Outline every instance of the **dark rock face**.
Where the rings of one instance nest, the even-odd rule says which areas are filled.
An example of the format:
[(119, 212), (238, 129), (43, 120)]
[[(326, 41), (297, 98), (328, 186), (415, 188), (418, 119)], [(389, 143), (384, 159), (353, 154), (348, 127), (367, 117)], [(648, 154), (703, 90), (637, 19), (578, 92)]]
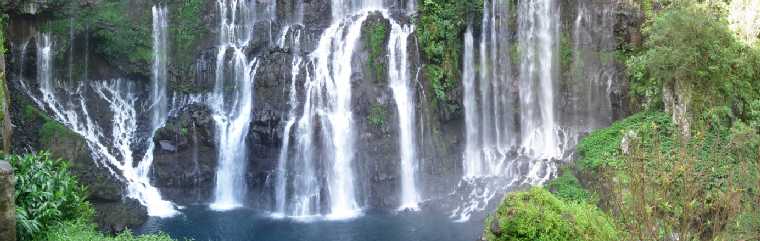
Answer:
[(217, 154), (214, 141), (213, 124), (210, 110), (205, 106), (196, 104), (185, 107), (177, 115), (169, 119), (165, 127), (158, 130), (154, 139), (157, 145), (154, 151), (154, 162), (152, 172), (152, 183), (161, 190), (164, 197), (182, 204), (190, 204), (207, 200), (214, 180), (216, 166)]
[(0, 161), (0, 240), (7, 241), (12, 241), (16, 240), (16, 227), (14, 197), (14, 187), (15, 185), (13, 175), (13, 170), (7, 161)]

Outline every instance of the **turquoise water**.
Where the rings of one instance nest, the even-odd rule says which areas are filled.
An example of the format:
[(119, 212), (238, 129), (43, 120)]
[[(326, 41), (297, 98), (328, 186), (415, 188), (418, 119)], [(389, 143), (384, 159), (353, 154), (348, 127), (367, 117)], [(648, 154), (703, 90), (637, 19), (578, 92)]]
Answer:
[(336, 221), (320, 220), (302, 221), (272, 218), (267, 214), (248, 209), (242, 209), (225, 212), (210, 211), (207, 207), (190, 207), (182, 211), (182, 215), (167, 219), (152, 218), (141, 228), (135, 231), (139, 233), (154, 233), (160, 231), (168, 234), (175, 238), (192, 238), (197, 241), (473, 241), (478, 240), (482, 227), (482, 220), (463, 223), (452, 222), (445, 214), (435, 213), (402, 213), (370, 212), (360, 217), (349, 220)]

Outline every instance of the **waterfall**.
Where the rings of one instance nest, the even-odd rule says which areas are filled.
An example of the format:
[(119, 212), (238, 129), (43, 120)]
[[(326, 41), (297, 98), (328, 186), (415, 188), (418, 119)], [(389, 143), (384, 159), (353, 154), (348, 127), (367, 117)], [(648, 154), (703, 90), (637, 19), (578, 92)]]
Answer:
[(153, 57), (154, 57), (152, 73), (153, 77), (151, 97), (153, 102), (151, 108), (152, 113), (151, 122), (152, 126), (157, 129), (163, 126), (166, 120), (168, 111), (167, 104), (166, 87), (167, 81), (168, 41), (167, 43), (168, 34), (167, 29), (168, 25), (167, 21), (168, 13), (166, 6), (160, 7), (155, 6), (152, 8), (153, 16)]
[(474, 39), (472, 31), (472, 26), (468, 24), (464, 37), (463, 69), (462, 73), (463, 79), (464, 98), (463, 103), (465, 111), (465, 134), (466, 142), (465, 147), (463, 169), (464, 177), (470, 178), (484, 175), (486, 170), (482, 161), (480, 141), (480, 131), (478, 114), (477, 99), (475, 85), (475, 69), (476, 63), (474, 57)]
[[(353, 0), (332, 0), (333, 23), (322, 33), (315, 50), (304, 59), (299, 55), (301, 30), (294, 25), (300, 25), (302, 7), (297, 6), (293, 26), (286, 26), (276, 44), (284, 48), (288, 30), (292, 32), (294, 53), (292, 63), (288, 113), (284, 126), (283, 145), (279, 155), (274, 187), (274, 200), (273, 216), (301, 218), (324, 216), (329, 219), (342, 219), (361, 215), (362, 207), (358, 197), (363, 194), (357, 190), (359, 183), (355, 176), (354, 163), (356, 135), (354, 117), (351, 109), (352, 93), (352, 59), (362, 33), (362, 26), (372, 11), (377, 11), (390, 20), (391, 30), (388, 47), (389, 55), (388, 77), (399, 114), (401, 178), (401, 209), (417, 209), (419, 198), (416, 181), (417, 161), (415, 135), (415, 100), (409, 71), (407, 41), (414, 29), (412, 25), (401, 25), (392, 19), (380, 0), (357, 1)], [(297, 83), (302, 67), (305, 73), (303, 88), (303, 104), (298, 101)]]
[[(479, 65), (476, 65), (472, 30), (469, 26), (465, 39), (465, 48), (463, 80), (465, 91), (464, 99), (466, 124), (466, 139), (464, 173), (465, 177), (472, 178), (504, 175), (506, 167), (509, 163), (508, 152), (514, 147), (517, 140), (515, 134), (513, 100), (516, 95), (511, 86), (513, 82), (509, 49), (511, 44), (508, 14), (509, 4), (501, 0), (485, 0), (482, 22), (481, 39), (479, 45)], [(477, 76), (475, 66), (479, 67)]]
[[(463, 77), (466, 132), (466, 143), (463, 160), (463, 179), (458, 188), (462, 196), (463, 203), (454, 210), (451, 217), (466, 221), (472, 213), (485, 210), (492, 199), (518, 185), (541, 185), (553, 177), (557, 170), (556, 160), (567, 160), (582, 134), (591, 130), (609, 125), (613, 120), (611, 95), (614, 91), (614, 80), (618, 77), (616, 65), (611, 57), (617, 45), (613, 32), (615, 24), (614, 4), (589, 0), (577, 1), (577, 16), (573, 24), (573, 63), (567, 70), (561, 70), (559, 63), (559, 7), (557, 1), (549, 0), (521, 1), (517, 3), (517, 38), (513, 40), (510, 27), (510, 9), (514, 4), (501, 0), (485, 0), (478, 58), (475, 53), (475, 39), (472, 28), (468, 26), (464, 42)], [(570, 76), (560, 76), (560, 71), (569, 71)], [(512, 59), (520, 63), (511, 63)]]
[(554, 104), (555, 98), (555, 85), (558, 69), (557, 58), (554, 54), (558, 51), (559, 27), (559, 13), (555, 1), (549, 0), (539, 0), (537, 1), (520, 1), (519, 6), (518, 26), (519, 36), (519, 43), (522, 54), (520, 69), (519, 91), (520, 95), (519, 99), (522, 147), (525, 154), (536, 159), (544, 159), (559, 158), (562, 154), (557, 134), (559, 130), (556, 122)]
[(340, 20), (348, 16), (358, 13), (362, 12), (366, 12), (370, 10), (380, 10), (384, 8), (383, 0), (331, 0), (331, 7), (333, 20)]
[[(158, 190), (150, 184), (150, 180), (147, 174), (152, 162), (152, 140), (137, 136), (137, 100), (131, 83), (122, 80), (69, 83), (70, 86), (58, 86), (53, 75), (53, 41), (48, 33), (39, 33), (36, 39), (37, 47), (37, 77), (41, 98), (36, 98), (32, 91), (23, 79), (19, 80), (22, 87), (37, 105), (41, 108), (49, 110), (53, 118), (84, 138), (96, 163), (108, 169), (112, 175), (127, 183), (126, 195), (137, 200), (148, 208), (148, 214), (152, 216), (167, 217), (177, 214), (176, 207), (170, 202), (163, 200)], [(110, 127), (104, 128), (95, 120), (91, 118), (89, 111), (104, 103), (108, 106), (113, 120)], [(135, 161), (133, 156), (137, 143), (145, 140), (150, 143), (147, 151), (143, 158)], [(88, 92), (100, 98), (97, 100), (88, 100), (84, 97)], [(150, 132), (153, 133), (158, 126), (152, 126)], [(104, 130), (111, 130), (111, 134), (104, 133)]]
[[(314, 72), (307, 81), (307, 103), (300, 127), (312, 129), (312, 117), (305, 114), (315, 114), (320, 124), (322, 141), (326, 145), (325, 152), (323, 157), (331, 162), (327, 166), (327, 187), (330, 203), (328, 217), (336, 219), (353, 217), (361, 213), (361, 208), (357, 200), (353, 164), (355, 135), (354, 131), (353, 114), (351, 108), (351, 91), (352, 57), (356, 46), (361, 35), (361, 27), (369, 15), (366, 11), (353, 18), (349, 17), (331, 25), (321, 36), (316, 49), (309, 56)], [(311, 135), (312, 130), (306, 130), (302, 132)]]
[[(253, 83), (258, 65), (258, 58), (248, 60), (245, 50), (252, 37), (255, 20), (255, 1), (235, 0), (217, 0), (220, 13), (220, 37), (217, 56), (215, 82), (212, 99), (210, 103), (215, 124), (218, 155), (218, 165), (216, 173), (214, 200), (210, 207), (216, 210), (228, 210), (243, 206), (247, 187), (245, 180), (245, 175), (247, 167), (247, 148), (246, 139), (252, 119), (253, 99)], [(226, 58), (231, 52), (231, 59)]]
[(595, 129), (607, 126), (612, 123), (612, 101), (610, 96), (613, 90), (618, 71), (614, 59), (615, 50), (617, 45), (614, 29), (616, 18), (612, 7), (614, 3), (595, 2), (588, 0), (577, 1), (577, 15), (573, 24), (572, 40), (573, 62), (570, 68), (572, 84), (564, 88), (562, 92), (569, 96), (562, 117), (563, 128), (566, 136), (565, 145), (569, 147), (574, 146), (581, 135)]
[[(351, 108), (351, 92), (352, 58), (361, 34), (361, 28), (370, 13), (366, 9), (382, 6), (379, 1), (353, 2), (334, 0), (332, 4), (334, 22), (321, 35), (315, 50), (303, 60), (298, 56), (294, 56), (292, 65), (290, 98), (289, 103), (290, 109), (284, 130), (283, 145), (280, 153), (275, 184), (275, 216), (285, 216), (303, 218), (325, 214), (328, 219), (339, 219), (350, 218), (361, 214), (361, 206), (357, 198), (356, 183), (353, 164), (355, 139), (353, 114)], [(301, 114), (297, 114), (297, 100), (296, 83), (301, 66), (305, 68), (304, 97)], [(295, 137), (291, 155), (291, 131)], [(295, 37), (300, 39), (300, 29)], [(299, 43), (295, 41), (294, 46), (298, 48)], [(356, 15), (348, 16), (357, 11)]]
[[(473, 29), (469, 26), (465, 34), (463, 67), (464, 105), (465, 109), (466, 141), (463, 159), (463, 178), (458, 187), (464, 196), (464, 202), (453, 211), (452, 217), (461, 221), (468, 220), (473, 212), (485, 210), (493, 198), (515, 186), (522, 184), (539, 185), (549, 180), (557, 170), (553, 161), (562, 157), (563, 149), (554, 101), (559, 68), (557, 55), (559, 39), (559, 9), (554, 0), (519, 1), (517, 16), (518, 25), (516, 42), (511, 36), (509, 8), (515, 5), (505, 0), (485, 0), (477, 61), (476, 62)], [(511, 58), (513, 54), (519, 54), (518, 78), (513, 78)], [(515, 43), (520, 52), (511, 53)]]
[(415, 134), (415, 101), (410, 79), (408, 59), (408, 38), (414, 30), (412, 26), (402, 26), (391, 19), (391, 29), (388, 46), (389, 63), (388, 74), (390, 86), (392, 90), (398, 113), (399, 119), (399, 143), (401, 166), (401, 202), (400, 209), (403, 210), (409, 209), (414, 210), (418, 209), (419, 196), (416, 185), (417, 161)]
[[(298, 170), (305, 172), (299, 173), (294, 177), (302, 177), (300, 182), (291, 187), (294, 194), (293, 200), (289, 202), (287, 195), (288, 185), (287, 181), (289, 168), (288, 163), (288, 152), (290, 149), (291, 135), (292, 129), (296, 122), (298, 102), (297, 95), (297, 83), (303, 60), (300, 54), (300, 47), (301, 29), (296, 29), (293, 35), (293, 58), (291, 64), (291, 79), (288, 104), (290, 108), (288, 112), (286, 123), (284, 127), (283, 142), (278, 159), (278, 165), (276, 170), (275, 189), (275, 208), (274, 212), (276, 217), (283, 217), (287, 215), (304, 217), (311, 215), (312, 210), (318, 209), (315, 205), (319, 199), (319, 190), (315, 184), (317, 181), (313, 172), (313, 167), (303, 159), (295, 165), (308, 164), (304, 166), (299, 166)], [(284, 47), (285, 40), (287, 33), (291, 28), (288, 26), (282, 39), (280, 46)], [(287, 203), (291, 204), (289, 207)]]

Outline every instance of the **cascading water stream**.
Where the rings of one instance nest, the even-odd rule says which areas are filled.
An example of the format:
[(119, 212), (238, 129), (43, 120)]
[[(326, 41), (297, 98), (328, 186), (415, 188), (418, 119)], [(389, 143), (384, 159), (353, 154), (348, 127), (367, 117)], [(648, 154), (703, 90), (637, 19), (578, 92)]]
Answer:
[[(216, 210), (228, 210), (243, 206), (246, 193), (245, 175), (247, 167), (247, 148), (246, 139), (252, 118), (254, 80), (258, 64), (258, 59), (249, 60), (244, 51), (251, 40), (255, 21), (255, 1), (235, 0), (217, 0), (220, 13), (220, 37), (217, 56), (216, 69), (216, 76), (211, 106), (217, 134), (218, 164), (215, 183), (214, 200), (210, 207)], [(231, 52), (231, 59), (226, 58)]]
[[(400, 126), (401, 194), (402, 198), (400, 208), (405, 209), (416, 209), (419, 198), (416, 182), (416, 158), (414, 103), (408, 64), (407, 47), (408, 38), (414, 27), (400, 25), (391, 18), (379, 0), (363, 1), (333, 0), (332, 5), (333, 22), (322, 34), (315, 50), (304, 60), (298, 55), (301, 30), (296, 27), (300, 22), (285, 27), (277, 45), (281, 48), (285, 46), (287, 31), (293, 31), (295, 53), (292, 61), (290, 94), (288, 118), (284, 125), (283, 145), (280, 152), (276, 174), (274, 192), (275, 201), (273, 212), (275, 217), (286, 217), (305, 218), (324, 215), (329, 219), (340, 219), (353, 217), (361, 214), (361, 207), (353, 163), (354, 155), (355, 130), (351, 105), (352, 58), (362, 33), (362, 27), (371, 11), (378, 11), (391, 22), (392, 28), (388, 47), (389, 55), (389, 78), (399, 112)], [(303, 103), (298, 102), (296, 84), (302, 67), (305, 72)], [(296, 20), (300, 19), (302, 7), (297, 7)], [(299, 104), (303, 106), (299, 115)], [(295, 138), (291, 141), (291, 132)]]
[[(555, 84), (559, 65), (555, 63), (559, 32), (559, 12), (554, 0), (519, 1), (517, 8), (518, 38), (519, 53), (510, 53), (514, 41), (511, 36), (509, 8), (513, 5), (502, 0), (485, 0), (478, 59), (476, 62), (473, 36), (471, 27), (466, 31), (463, 74), (466, 138), (463, 168), (463, 179), (459, 186), (465, 194), (464, 203), (455, 209), (451, 217), (467, 221), (473, 212), (484, 210), (497, 193), (503, 193), (513, 186), (521, 184), (539, 185), (550, 179), (557, 170), (553, 161), (562, 157), (563, 151), (560, 139), (560, 130), (555, 113)], [(512, 54), (519, 54), (519, 78), (513, 79), (511, 58)]]
[[(297, 94), (297, 83), (303, 60), (300, 54), (300, 46), (301, 30), (298, 29), (293, 32), (293, 40), (292, 47), (294, 53), (292, 57), (291, 68), (291, 79), (289, 97), (288, 103), (290, 107), (284, 128), (283, 143), (279, 155), (275, 183), (275, 203), (274, 216), (279, 217), (283, 217), (287, 215), (304, 217), (310, 215), (310, 211), (316, 207), (311, 207), (311, 199), (319, 200), (319, 190), (314, 188), (316, 186), (308, 183), (317, 183), (313, 173), (305, 173), (297, 174), (296, 177), (300, 176), (310, 178), (307, 182), (300, 183), (291, 187), (293, 191), (293, 200), (289, 200), (287, 195), (288, 187), (287, 181), (289, 176), (288, 153), (290, 149), (292, 127), (296, 124), (298, 103)], [(285, 30), (279, 45), (281, 48), (284, 47), (288, 31), (291, 29), (289, 25)], [(314, 170), (309, 164), (298, 169), (306, 172), (310, 172)], [(290, 165), (308, 164), (302, 161)], [(296, 23), (300, 25), (300, 18), (297, 17)]]
[[(354, 217), (361, 213), (361, 207), (357, 200), (353, 164), (355, 135), (354, 131), (353, 114), (351, 108), (351, 89), (352, 57), (361, 34), (361, 27), (368, 16), (368, 12), (364, 12), (355, 17), (348, 17), (332, 25), (324, 31), (316, 48), (309, 57), (314, 69), (313, 77), (309, 79), (307, 97), (311, 99), (311, 106), (305, 106), (304, 113), (314, 113), (320, 123), (322, 140), (325, 145), (324, 158), (332, 161), (327, 166), (327, 188), (330, 202), (328, 218), (339, 219)], [(302, 127), (311, 128), (313, 124), (307, 122)], [(313, 117), (304, 115), (302, 120), (311, 119)]]
[[(498, 0), (485, 0), (481, 36), (479, 47), (479, 57), (480, 64), (476, 66), (473, 42), (465, 41), (464, 75), (466, 116), (467, 140), (465, 150), (464, 177), (473, 178), (504, 175), (509, 161), (508, 153), (515, 145), (518, 139), (515, 135), (513, 100), (516, 92), (510, 87), (513, 80), (509, 56), (509, 50), (511, 46), (508, 19), (508, 3)], [(479, 67), (477, 76), (475, 66)], [(472, 28), (468, 34), (472, 35)]]
[[(470, 27), (465, 34), (463, 75), (466, 139), (463, 179), (459, 186), (463, 204), (457, 207), (452, 214), (452, 218), (467, 220), (472, 213), (485, 210), (493, 198), (498, 197), (518, 185), (541, 185), (554, 176), (557, 170), (556, 161), (568, 159), (582, 133), (611, 124), (613, 115), (611, 99), (617, 72), (616, 64), (603, 56), (612, 53), (617, 45), (613, 31), (615, 23), (614, 3), (597, 2), (588, 0), (577, 1), (578, 11), (573, 27), (573, 63), (568, 70), (561, 70), (558, 63), (560, 14), (558, 2), (550, 0), (520, 1), (517, 6), (517, 39), (512, 39), (508, 23), (512, 22), (508, 8), (513, 5), (501, 0), (485, 0), (479, 58), (475, 54), (475, 38)], [(509, 56), (518, 56), (519, 63), (511, 63)], [(559, 76), (560, 71), (569, 71), (570, 76)], [(572, 81), (572, 84), (558, 85), (559, 81)], [(520, 52), (511, 53), (513, 43)], [(519, 71), (517, 75), (512, 74), (511, 69)]]
[(575, 146), (581, 135), (595, 129), (607, 126), (612, 123), (613, 112), (611, 95), (615, 86), (614, 81), (617, 77), (618, 71), (613, 57), (617, 44), (614, 29), (616, 17), (611, 5), (615, 3), (596, 2), (589, 0), (578, 0), (577, 5), (577, 15), (573, 23), (572, 42), (573, 63), (570, 70), (570, 76), (574, 84), (560, 89), (570, 98), (563, 107), (563, 112), (561, 117), (565, 138), (563, 145), (570, 147)]
[[(290, 159), (288, 154), (290, 150), (291, 141), (291, 133), (297, 121), (298, 96), (297, 87), (297, 83), (301, 69), (303, 65), (303, 59), (301, 51), (301, 36), (303, 24), (303, 0), (297, 0), (296, 3), (295, 11), (290, 18), (290, 23), (283, 28), (281, 36), (277, 41), (278, 48), (285, 48), (288, 38), (288, 34), (292, 32), (291, 43), (292, 52), (291, 71), (291, 79), (288, 104), (290, 108), (287, 114), (287, 119), (283, 129), (283, 142), (278, 158), (278, 163), (275, 175), (275, 190), (273, 216), (278, 218), (282, 218), (286, 216), (292, 216), (305, 217), (311, 215), (311, 211), (317, 208), (309, 205), (317, 202), (311, 202), (310, 199), (319, 200), (319, 191), (315, 184), (317, 181), (312, 172), (314, 169), (309, 165), (299, 167), (298, 170), (307, 172), (299, 174), (295, 173), (292, 167), (303, 164), (307, 164), (304, 159), (300, 159), (296, 162), (289, 164)], [(290, 187), (288, 181), (292, 177), (307, 177), (311, 179)], [(288, 190), (293, 190), (289, 200)], [(290, 173), (294, 173), (291, 177)]]
[(153, 76), (153, 80), (151, 92), (152, 101), (151, 110), (151, 124), (156, 129), (164, 125), (166, 121), (168, 109), (166, 83), (167, 85), (168, 43), (168, 34), (167, 30), (168, 26), (167, 19), (168, 11), (166, 6), (152, 7), (153, 17), (153, 51), (154, 59), (152, 72)]
[(412, 26), (402, 26), (391, 19), (391, 29), (389, 38), (388, 49), (389, 61), (388, 76), (390, 85), (397, 108), (399, 119), (399, 144), (401, 164), (401, 199), (400, 210), (415, 210), (419, 209), (418, 205), (419, 199), (416, 182), (417, 164), (417, 158), (415, 136), (415, 101), (409, 72), (408, 55), (408, 38), (414, 30)]
[(472, 26), (468, 24), (464, 37), (463, 66), (462, 76), (464, 93), (463, 94), (463, 104), (465, 112), (465, 136), (466, 140), (464, 156), (463, 171), (464, 178), (472, 178), (482, 176), (486, 170), (482, 161), (480, 139), (480, 131), (478, 113), (477, 98), (475, 84), (475, 78), (476, 74), (475, 69), (476, 64), (474, 58), (474, 40)]

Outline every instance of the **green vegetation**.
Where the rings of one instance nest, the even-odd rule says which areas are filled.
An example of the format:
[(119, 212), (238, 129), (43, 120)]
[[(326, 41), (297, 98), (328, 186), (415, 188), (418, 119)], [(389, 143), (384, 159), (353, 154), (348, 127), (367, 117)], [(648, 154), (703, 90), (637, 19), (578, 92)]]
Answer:
[(123, 1), (108, 1), (96, 5), (92, 8), (88, 8), (83, 17), (89, 18), (90, 23), (95, 24), (95, 36), (98, 40), (97, 51), (106, 56), (120, 56), (122, 60), (125, 58), (132, 63), (148, 64), (152, 59), (151, 15), (149, 12), (143, 13), (141, 18), (130, 18), (125, 14), (131, 11), (128, 2)]
[(94, 216), (94, 211), (89, 203), (85, 200), (87, 196), (86, 188), (80, 185), (75, 177), (69, 174), (68, 161), (51, 159), (48, 153), (42, 153), (19, 156), (13, 155), (4, 156), (13, 166), (16, 180), (15, 193), (17, 228), (17, 237), (19, 241), (47, 241), (52, 240), (87, 241), (172, 241), (168, 236), (161, 234), (136, 237), (127, 231), (115, 237), (108, 237), (97, 232), (90, 220)]
[(683, 95), (691, 112), (699, 113), (711, 106), (730, 106), (735, 107), (739, 116), (746, 117), (749, 103), (760, 98), (760, 82), (756, 81), (760, 76), (760, 54), (758, 49), (747, 46), (737, 40), (735, 34), (729, 29), (725, 14), (721, 9), (710, 4), (675, 4), (654, 17), (652, 22), (643, 31), (647, 37), (640, 55), (631, 57), (627, 63), (630, 76), (630, 92), (633, 97), (634, 104), (644, 104), (646, 108), (657, 109), (663, 107), (663, 87), (676, 87), (676, 94)]
[[(703, 240), (757, 240), (760, 235), (760, 158), (760, 50), (739, 40), (729, 28), (723, 1), (660, 1), (644, 0), (639, 2), (646, 18), (644, 45), (638, 48), (626, 45), (615, 53), (616, 58), (626, 60), (633, 106), (644, 106), (636, 114), (593, 132), (581, 140), (577, 147), (580, 157), (573, 165), (563, 168), (561, 176), (545, 185), (560, 201), (543, 196), (548, 201), (538, 202), (531, 195), (542, 192), (534, 190), (510, 195), (493, 219), (500, 219), (501, 236), (491, 233), (492, 225), (487, 224), (486, 236), (491, 240), (574, 240), (575, 235), (562, 220), (577, 220), (565, 215), (527, 215), (525, 210), (538, 210), (556, 214), (557, 206), (564, 203), (594, 203), (609, 216), (617, 231), (613, 240)], [(685, 107), (689, 128), (685, 131), (670, 113), (663, 112), (671, 101), (663, 91), (669, 91)], [(563, 63), (567, 56), (561, 43), (560, 55)], [(530, 230), (516, 236), (513, 230)], [(595, 240), (586, 236), (583, 240)]]
[(486, 229), (484, 237), (489, 241), (570, 241), (574, 240), (592, 241), (619, 240), (619, 236), (611, 219), (593, 205), (576, 202), (567, 202), (559, 199), (544, 189), (540, 188), (533, 188), (528, 191), (509, 194), (493, 216), (486, 221)]
[(381, 59), (381, 54), (384, 53), (388, 35), (388, 27), (386, 21), (380, 22), (372, 22), (369, 26), (365, 27), (365, 31), (362, 35), (364, 40), (364, 42), (369, 49), (369, 64), (377, 81), (385, 79), (386, 72), (384, 65), (376, 62)]
[[(147, 75), (152, 59), (152, 22), (151, 3), (146, 3), (112, 0), (105, 0), (95, 4), (81, 5), (75, 1), (69, 1), (59, 8), (64, 10), (51, 13), (52, 17), (47, 24), (42, 25), (42, 32), (51, 32), (56, 38), (56, 48), (61, 52), (68, 52), (70, 31), (77, 35), (91, 34), (94, 51), (104, 57), (108, 61), (129, 73)], [(170, 55), (173, 66), (178, 68), (179, 73), (188, 73), (191, 69), (197, 46), (201, 45), (201, 41), (206, 35), (206, 27), (203, 21), (203, 16), (208, 1), (198, 0), (182, 0), (167, 2), (169, 10), (169, 27)], [(55, 57), (63, 58), (67, 56), (62, 54)], [(62, 58), (56, 61), (64, 61)]]
[(592, 193), (583, 188), (580, 182), (573, 174), (573, 170), (567, 166), (561, 170), (562, 174), (548, 183), (545, 187), (550, 191), (557, 197), (565, 201), (571, 202), (592, 203), (596, 200)]
[[(643, 131), (643, 126), (673, 126), (671, 118), (668, 114), (661, 112), (641, 112), (634, 115), (623, 120), (613, 123), (610, 127), (597, 130), (581, 140), (577, 147), (577, 151), (583, 156), (575, 162), (579, 169), (584, 170), (591, 170), (603, 166), (617, 166), (621, 161), (619, 157), (621, 153), (620, 146), (625, 135), (629, 133), (634, 134)], [(670, 137), (672, 130), (667, 129), (667, 131), (661, 130), (662, 134)]]
[[(196, 49), (205, 35), (206, 32), (202, 18), (205, 5), (208, 1), (198, 0), (182, 0), (172, 4), (169, 11), (170, 18), (169, 23), (169, 31), (171, 35), (171, 48), (173, 48), (174, 58), (172, 58), (176, 65), (181, 68), (185, 67), (190, 68), (195, 56)], [(191, 70), (182, 70), (186, 72)]]
[(731, 112), (724, 108), (716, 108), (707, 112), (700, 120), (699, 130), (688, 141), (683, 138), (665, 113), (645, 113), (635, 115), (608, 128), (595, 132), (583, 140), (583, 157), (577, 165), (589, 176), (594, 175), (588, 188), (608, 198), (599, 204), (610, 209), (620, 224), (633, 240), (666, 240), (670, 234), (677, 233), (689, 240), (701, 237), (711, 237), (703, 240), (724, 239), (745, 239), (757, 234), (758, 223), (757, 204), (752, 204), (759, 196), (754, 189), (759, 181), (757, 161), (760, 139), (756, 129), (749, 128), (740, 121), (732, 121)]
[(367, 118), (368, 122), (372, 125), (379, 128), (385, 125), (385, 116), (387, 115), (387, 111), (385, 107), (381, 105), (377, 104), (374, 104), (370, 109), (370, 113), (369, 113)]
[(16, 180), (15, 193), (17, 228), (17, 235), (19, 240), (31, 240), (42, 235), (52, 227), (66, 221), (88, 218), (93, 214), (93, 210), (85, 200), (86, 194), (84, 187), (80, 186), (75, 178), (68, 173), (68, 165), (66, 161), (50, 159), (48, 153), (41, 153), (22, 156), (11, 155), (6, 157), (13, 167)]
[(155, 241), (172, 241), (172, 239), (166, 235), (162, 234), (152, 235), (146, 235), (137, 237), (133, 235), (128, 231), (125, 232), (113, 237), (106, 236), (96, 231), (94, 226), (92, 224), (85, 222), (67, 222), (55, 227), (48, 232), (44, 234), (40, 240), (55, 240), (78, 241)]
[(468, 1), (454, 0), (425, 0), (417, 7), (420, 15), (416, 33), (421, 47), (422, 54), (427, 63), (424, 69), (425, 78), (429, 83), (434, 92), (434, 101), (440, 104), (448, 104), (453, 101), (448, 94), (455, 89), (460, 79), (461, 62), (460, 58), (463, 47), (463, 34), (466, 29), (469, 20), (478, 19), (482, 12), (483, 0)]

